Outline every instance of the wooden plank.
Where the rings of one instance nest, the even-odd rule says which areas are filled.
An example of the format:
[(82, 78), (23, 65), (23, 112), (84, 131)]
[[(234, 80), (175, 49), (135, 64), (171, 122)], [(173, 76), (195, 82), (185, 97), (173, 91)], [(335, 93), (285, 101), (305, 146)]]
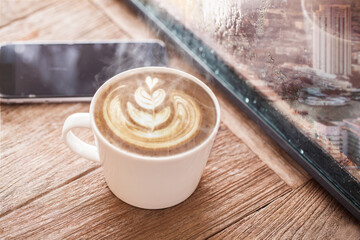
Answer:
[(313, 239), (360, 239), (360, 226), (358, 221), (349, 213), (332, 197), (315, 182), (312, 180), (306, 184), (274, 201), (270, 205), (243, 219), (213, 237), (213, 239)]
[(143, 19), (130, 9), (128, 5), (124, 1), (118, 0), (90, 0), (100, 9), (118, 26), (125, 32), (130, 36), (137, 39), (148, 39), (157, 38), (156, 33), (145, 24)]
[[(60, 105), (54, 104), (37, 105), (1, 106), (1, 113), (0, 174), (0, 197), (1, 201), (0, 210), (0, 216), (5, 214), (10, 211), (57, 187), (65, 184), (71, 180), (78, 178), (84, 172), (88, 171), (97, 167), (94, 163), (88, 161), (80, 158), (71, 152), (61, 140), (61, 131), (63, 123), (66, 117), (72, 113), (77, 112), (84, 112), (88, 111), (88, 104), (64, 104)], [(91, 131), (81, 131), (82, 138), (91, 141)]]
[(0, 27), (2, 27), (9, 24), (13, 22), (21, 19), (35, 12), (45, 8), (55, 3), (58, 0), (24, 0), (20, 1), (6, 0), (0, 0)]
[(284, 181), (291, 187), (294, 189), (300, 186), (306, 182), (311, 178), (309, 174), (293, 159), (252, 120), (229, 101), (224, 95), (217, 91), (216, 93), (220, 100), (221, 108), (222, 120), (227, 126), (231, 126), (231, 130), (234, 134), (245, 142), (251, 150), (255, 153)]
[(184, 202), (174, 207), (161, 210), (145, 210), (129, 206), (116, 198), (106, 186), (101, 169), (97, 169), (61, 187), (42, 196), (5, 216), (0, 219), (0, 238), (65, 238), (73, 239), (82, 238), (143, 239), (165, 239), (204, 238), (210, 236), (255, 211), (270, 203), (280, 196), (290, 191), (289, 187), (254, 154), (249, 149), (244, 143), (231, 133), (225, 125), (221, 125), (209, 160), (198, 188), (192, 196)]
[[(0, 216), (17, 207), (23, 205), (39, 196), (80, 176), (84, 172), (94, 169), (96, 165), (74, 155), (60, 140), (62, 124), (67, 116), (75, 112), (87, 112), (90, 104), (25, 104), (15, 106), (1, 105), (0, 166), (0, 198), (2, 203), (0, 207)], [(117, 38), (121, 39), (128, 38), (121, 31), (90, 3), (86, 1), (58, 1), (57, 3), (33, 14), (25, 19), (17, 21), (0, 29), (0, 41), (6, 41), (26, 39), (30, 40), (57, 39), (82, 39)], [(84, 132), (83, 138), (91, 139), (91, 132)]]
[(64, 40), (94, 40), (117, 39), (130, 39), (130, 37), (117, 26), (110, 21), (107, 16), (100, 11), (88, 1), (84, 0), (72, 1), (67, 0), (63, 1), (58, 1), (49, 7), (30, 15), (21, 20), (15, 22), (0, 29), (0, 41), (14, 41), (37, 40), (55, 40), (59, 41)]

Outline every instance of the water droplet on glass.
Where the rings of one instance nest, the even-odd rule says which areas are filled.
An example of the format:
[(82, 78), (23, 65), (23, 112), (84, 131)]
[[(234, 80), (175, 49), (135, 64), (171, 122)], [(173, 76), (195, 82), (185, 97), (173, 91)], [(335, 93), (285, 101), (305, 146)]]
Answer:
[(304, 152), (301, 148), (300, 150), (300, 153), (303, 154), (304, 154)]
[(256, 104), (257, 103), (256, 98), (254, 101), (253, 99), (253, 104)]
[(215, 71), (216, 76), (217, 75), (219, 74), (219, 70), (217, 68)]
[(247, 103), (249, 103), (249, 98), (246, 98), (245, 101)]

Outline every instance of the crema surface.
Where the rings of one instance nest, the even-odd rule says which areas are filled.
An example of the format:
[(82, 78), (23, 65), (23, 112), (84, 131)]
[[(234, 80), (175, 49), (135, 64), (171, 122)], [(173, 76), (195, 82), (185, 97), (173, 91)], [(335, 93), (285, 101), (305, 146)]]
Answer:
[(216, 112), (214, 104), (208, 93), (195, 83), (181, 76), (165, 73), (151, 73), (137, 74), (125, 79), (117, 79), (101, 91), (95, 103), (95, 122), (102, 135), (112, 144), (120, 148), (130, 152), (142, 155), (157, 156), (165, 156), (180, 153), (188, 150), (198, 145), (206, 139), (212, 131), (215, 125), (216, 119)]

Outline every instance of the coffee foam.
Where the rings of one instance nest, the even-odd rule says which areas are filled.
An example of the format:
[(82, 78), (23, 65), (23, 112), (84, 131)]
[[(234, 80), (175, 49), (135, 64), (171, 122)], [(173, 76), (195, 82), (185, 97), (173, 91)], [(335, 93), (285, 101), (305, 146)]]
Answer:
[(106, 88), (99, 96), (95, 108), (95, 121), (101, 133), (113, 144), (132, 152), (147, 155), (168, 155), (185, 151), (201, 143), (210, 133), (215, 124), (216, 116), (215, 111), (215, 107), (210, 97), (201, 87), (191, 81), (184, 78), (174, 79), (172, 75), (160, 74), (155, 76), (139, 74), (130, 78), (116, 81)]

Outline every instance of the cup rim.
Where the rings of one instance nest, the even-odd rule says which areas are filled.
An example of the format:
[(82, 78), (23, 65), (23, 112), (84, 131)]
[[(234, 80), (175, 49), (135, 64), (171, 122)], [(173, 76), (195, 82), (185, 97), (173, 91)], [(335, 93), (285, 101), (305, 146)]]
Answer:
[[(103, 142), (112, 149), (120, 153), (136, 159), (156, 161), (175, 159), (185, 157), (197, 151), (207, 144), (210, 140), (214, 138), (218, 130), (220, 123), (220, 106), (218, 101), (215, 95), (209, 87), (203, 82), (194, 76), (190, 74), (180, 70), (167, 67), (141, 67), (128, 70), (120, 73), (112, 77), (105, 82), (96, 92), (93, 97), (91, 101), (90, 108), (90, 117), (92, 128), (95, 133), (96, 137), (100, 138), (102, 142)], [(188, 79), (194, 82), (205, 90), (212, 100), (214, 104), (216, 112), (216, 121), (211, 133), (207, 137), (203, 142), (196, 146), (183, 152), (171, 155), (161, 156), (155, 156), (143, 155), (127, 151), (110, 143), (106, 137), (102, 135), (95, 122), (94, 115), (94, 109), (96, 100), (101, 92), (110, 84), (117, 79), (121, 77), (122, 78), (133, 75), (133, 74), (146, 72), (150, 71), (162, 73), (167, 73), (179, 75)]]

